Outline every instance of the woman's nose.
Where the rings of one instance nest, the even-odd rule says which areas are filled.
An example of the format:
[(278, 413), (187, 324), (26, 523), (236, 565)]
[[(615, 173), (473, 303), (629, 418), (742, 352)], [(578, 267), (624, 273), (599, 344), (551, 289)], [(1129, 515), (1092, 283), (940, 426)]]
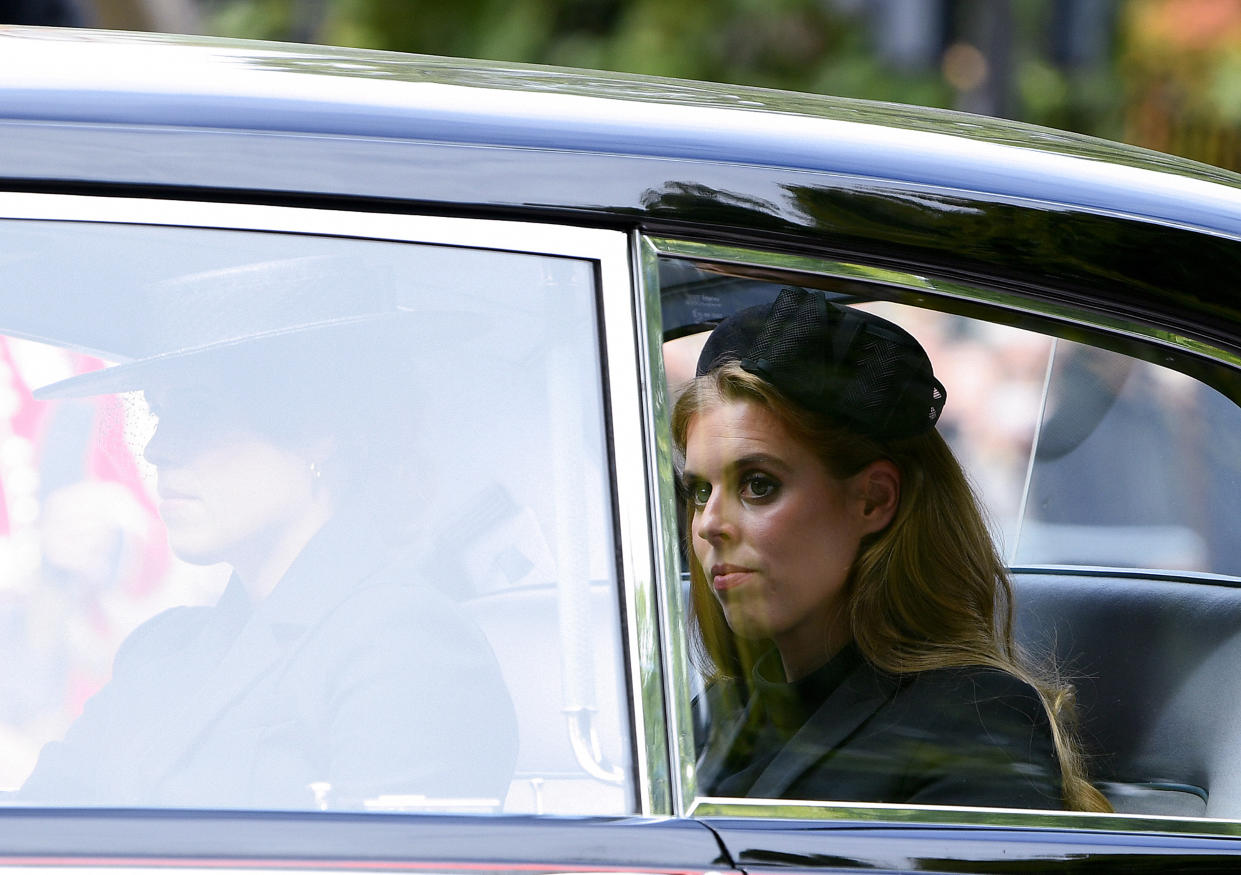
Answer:
[(712, 544), (728, 538), (733, 534), (734, 526), (729, 509), (723, 495), (717, 489), (708, 499), (705, 504), (700, 507), (695, 517), (694, 527), (696, 536)]
[(168, 428), (162, 423), (157, 425), (154, 432), (143, 450), (143, 456), (148, 462), (157, 467), (163, 466), (169, 463), (172, 457), (172, 441)]

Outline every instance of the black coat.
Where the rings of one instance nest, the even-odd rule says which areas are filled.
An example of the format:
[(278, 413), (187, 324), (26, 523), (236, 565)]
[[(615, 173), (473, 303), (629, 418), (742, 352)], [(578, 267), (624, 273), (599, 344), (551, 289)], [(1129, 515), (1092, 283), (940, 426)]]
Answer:
[(1048, 719), (1036, 690), (1004, 671), (983, 667), (947, 668), (900, 676), (876, 671), (851, 645), (807, 679), (792, 685), (774, 679), (781, 667), (775, 650), (760, 659), (750, 686), (754, 689), (738, 715), (738, 686), (727, 682), (708, 689), (711, 727), (700, 745), (699, 791), (711, 796), (1054, 809), (1063, 808), (1060, 771)]
[(330, 784), (329, 801), (345, 808), (379, 796), (423, 794), (434, 799), (504, 799), (516, 758), (516, 716), (497, 663), (483, 635), (456, 605), (388, 551), (364, 519), (334, 520), (312, 540), (268, 598), (252, 607), (235, 577), (216, 606), (174, 608), (151, 619), (128, 637), (116, 655), (112, 680), (92, 698), (63, 741), (46, 745), (20, 797), (62, 803), (215, 807), (302, 808), (317, 804), (311, 784)]

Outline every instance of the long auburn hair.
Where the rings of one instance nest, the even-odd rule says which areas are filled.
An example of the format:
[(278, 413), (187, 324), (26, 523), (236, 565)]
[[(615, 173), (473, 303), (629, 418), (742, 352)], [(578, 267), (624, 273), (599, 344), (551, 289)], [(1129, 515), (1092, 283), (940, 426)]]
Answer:
[[(749, 401), (768, 409), (802, 444), (813, 449), (832, 476), (844, 480), (880, 458), (892, 461), (901, 472), (900, 503), (888, 527), (863, 540), (846, 584), (847, 611), (851, 636), (865, 659), (883, 672), (903, 674), (948, 667), (987, 666), (1002, 670), (1030, 684), (1039, 693), (1049, 720), (1061, 768), (1065, 807), (1088, 811), (1111, 811), (1108, 801), (1086, 778), (1082, 752), (1076, 735), (1073, 688), (1059, 678), (1051, 665), (1036, 668), (1021, 652), (1013, 637), (1013, 590), (1009, 572), (997, 552), (975, 494), (961, 466), (937, 430), (931, 429), (914, 437), (881, 442), (852, 432), (794, 403), (765, 380), (728, 361), (688, 384), (673, 409), (673, 431), (678, 450), (684, 454), (690, 424), (699, 412), (724, 402)], [(733, 678), (745, 681), (756, 658), (771, 647), (770, 641), (752, 641), (732, 633), (690, 545), (689, 556), (697, 661), (709, 679)]]

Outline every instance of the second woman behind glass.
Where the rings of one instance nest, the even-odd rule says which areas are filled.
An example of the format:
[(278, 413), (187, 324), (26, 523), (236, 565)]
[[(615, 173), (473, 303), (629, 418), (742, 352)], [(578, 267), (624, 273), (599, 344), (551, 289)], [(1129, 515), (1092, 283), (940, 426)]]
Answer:
[[(150, 328), (163, 352), (42, 388), (38, 397), (50, 399), (142, 390), (159, 423), (144, 452), (158, 472), (159, 509), (173, 553), (190, 564), (229, 564), (232, 579), (216, 605), (173, 608), (145, 622), (120, 645), (111, 679), (60, 741), (46, 745), (21, 795), (61, 804), (273, 808), (500, 805), (510, 784), (517, 748), (515, 713), (500, 668), (482, 632), (434, 579), (419, 541), (431, 508), (418, 432), (425, 427), (428, 363), (417, 360), (433, 327), (425, 314), (379, 310), (369, 315), (331, 309), (363, 298), (362, 290), (346, 296), (354, 264), (297, 259), (187, 277), (158, 297)], [(302, 326), (228, 337), (225, 328), (253, 330), (278, 292)]]

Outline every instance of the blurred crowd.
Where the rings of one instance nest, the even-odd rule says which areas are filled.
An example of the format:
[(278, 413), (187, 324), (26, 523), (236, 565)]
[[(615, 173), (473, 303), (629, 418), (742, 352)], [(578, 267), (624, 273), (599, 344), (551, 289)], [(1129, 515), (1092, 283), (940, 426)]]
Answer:
[(101, 366), (98, 360), (29, 341), (0, 337), (0, 788), (15, 786), (25, 777), (42, 742), (60, 736), (90, 696), (109, 679), (114, 651), (133, 627), (164, 606), (208, 601), (218, 584), (211, 573), (174, 562), (156, 511), (153, 479), (139, 452), (150, 430), (150, 418), (138, 400), (106, 396), (52, 405), (33, 401), (30, 387)]

